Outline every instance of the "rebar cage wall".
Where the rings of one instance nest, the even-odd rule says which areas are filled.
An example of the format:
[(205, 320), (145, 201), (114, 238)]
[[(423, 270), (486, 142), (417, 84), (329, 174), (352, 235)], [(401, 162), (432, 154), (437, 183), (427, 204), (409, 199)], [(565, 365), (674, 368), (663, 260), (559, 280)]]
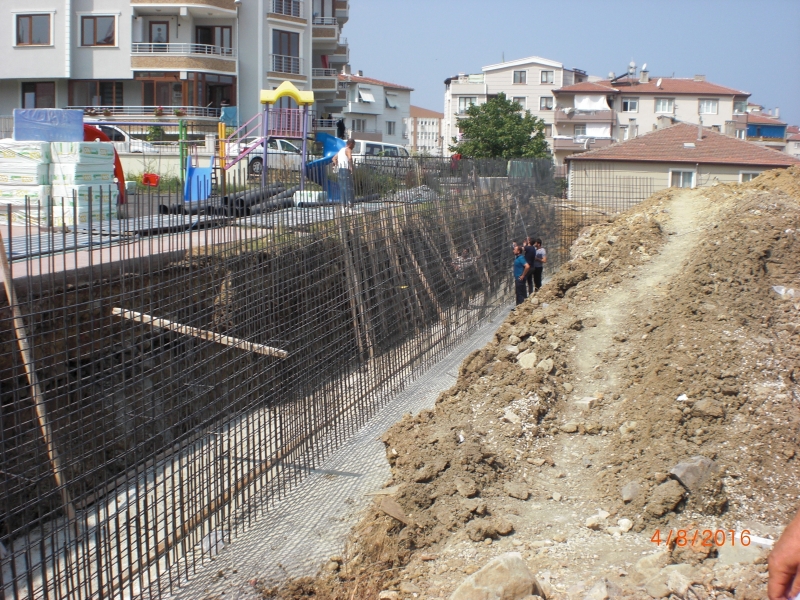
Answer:
[[(217, 550), (361, 426), (407, 382), (507, 302), (511, 286), (511, 242), (529, 235), (543, 238), (546, 247), (563, 248), (583, 224), (563, 204), (548, 161), (396, 161), (375, 160), (357, 166), (354, 178), (357, 203), (351, 208), (327, 204), (289, 205), (299, 172), (269, 166), (265, 189), (242, 173), (230, 173), (209, 202), (199, 206), (182, 205), (175, 190), (141, 189), (130, 198), (126, 220), (110, 219), (68, 228), (32, 227), (51, 218), (30, 206), (25, 228), (2, 225), (24, 328), (15, 328), (11, 307), (0, 303), (0, 479), (0, 589), (10, 598), (164, 597), (170, 594)], [(37, 401), (17, 342), (27, 338), (42, 397)], [(286, 358), (252, 352), (252, 344), (286, 351)], [(134, 313), (169, 321), (173, 330), (133, 318)], [(554, 251), (548, 267), (553, 271), (568, 254)], [(43, 414), (53, 433), (49, 441), (40, 426)], [(48, 441), (58, 450), (58, 466), (48, 453)]]

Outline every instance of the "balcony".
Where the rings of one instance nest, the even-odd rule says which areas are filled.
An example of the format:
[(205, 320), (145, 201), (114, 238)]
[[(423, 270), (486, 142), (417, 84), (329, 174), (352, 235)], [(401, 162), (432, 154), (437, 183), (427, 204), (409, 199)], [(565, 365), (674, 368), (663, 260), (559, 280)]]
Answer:
[(608, 123), (613, 125), (616, 121), (616, 116), (615, 112), (611, 110), (597, 111), (581, 111), (558, 109), (554, 111), (555, 124), (572, 123)]
[(383, 141), (383, 133), (374, 128), (368, 128), (358, 131), (350, 129), (347, 132), (347, 137), (352, 139), (359, 140), (381, 142)]
[[(137, 6), (141, 6), (142, 9), (151, 10), (155, 6), (165, 7), (164, 14), (175, 14), (181, 9), (188, 8), (189, 12), (199, 12), (199, 15), (208, 16), (209, 11), (218, 15), (225, 14), (227, 17), (231, 13), (235, 14), (237, 6), (234, 0), (131, 0), (131, 4), (137, 14)], [(158, 9), (160, 13), (162, 9)], [(175, 12), (171, 12), (174, 8)]]
[(280, 55), (270, 55), (271, 67), (267, 77), (278, 79), (287, 79), (297, 81), (307, 81), (307, 75), (305, 71), (304, 61), (301, 57), (296, 57)]
[(67, 109), (81, 110), (87, 116), (102, 120), (128, 120), (132, 119), (159, 122), (172, 122), (182, 119), (218, 120), (220, 115), (220, 109), (216, 108), (189, 106), (68, 106)]
[(313, 130), (317, 132), (324, 132), (332, 134), (330, 135), (335, 135), (337, 119), (313, 119), (312, 124)]
[(336, 94), (337, 90), (338, 76), (338, 72), (336, 69), (328, 68), (312, 68), (312, 90), (315, 92), (325, 93), (331, 95)]
[(614, 141), (610, 138), (572, 137), (558, 136), (553, 139), (553, 151), (570, 151), (574, 153), (582, 152), (611, 145)]
[(339, 26), (336, 17), (314, 17), (312, 27), (312, 45), (315, 50), (326, 50), (333, 51), (338, 47)]
[(341, 38), (332, 53), (327, 56), (330, 63), (343, 64), (349, 63), (349, 47), (347, 38)]
[(334, 0), (335, 6), (334, 4), (335, 16), (339, 22), (343, 24), (347, 22), (349, 18), (349, 0)]
[(305, 8), (303, 0), (270, 0), (270, 7), (267, 17), (269, 18), (305, 24), (307, 21), (305, 14)]
[(228, 73), (236, 73), (237, 49), (201, 44), (179, 43), (133, 43), (131, 49), (131, 69), (150, 71), (189, 70), (207, 70)]

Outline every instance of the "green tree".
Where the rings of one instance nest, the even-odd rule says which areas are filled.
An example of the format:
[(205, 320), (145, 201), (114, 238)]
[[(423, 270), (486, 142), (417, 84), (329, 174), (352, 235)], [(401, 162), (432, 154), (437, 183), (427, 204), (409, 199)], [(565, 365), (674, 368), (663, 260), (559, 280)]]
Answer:
[(529, 111), (523, 111), (519, 104), (508, 99), (503, 92), (481, 105), (471, 105), (466, 112), (467, 116), (458, 122), (464, 139), (460, 142), (453, 138), (454, 144), (448, 147), (452, 151), (471, 158), (550, 158), (550, 151), (544, 135), (545, 122), (531, 115)]

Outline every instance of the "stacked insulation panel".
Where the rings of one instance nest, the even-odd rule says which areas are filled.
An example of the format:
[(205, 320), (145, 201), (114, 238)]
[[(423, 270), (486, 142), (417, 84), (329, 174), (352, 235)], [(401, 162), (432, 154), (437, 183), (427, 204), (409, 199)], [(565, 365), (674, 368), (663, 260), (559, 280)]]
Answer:
[(9, 224), (9, 216), (12, 224), (46, 225), (49, 199), (51, 194), (50, 179), (51, 147), (49, 142), (29, 141), (0, 140), (0, 224)]
[(50, 181), (52, 185), (52, 214), (53, 226), (99, 224), (116, 218), (119, 193), (114, 174), (114, 145), (107, 142), (52, 142), (51, 146), (52, 162), (49, 169)]

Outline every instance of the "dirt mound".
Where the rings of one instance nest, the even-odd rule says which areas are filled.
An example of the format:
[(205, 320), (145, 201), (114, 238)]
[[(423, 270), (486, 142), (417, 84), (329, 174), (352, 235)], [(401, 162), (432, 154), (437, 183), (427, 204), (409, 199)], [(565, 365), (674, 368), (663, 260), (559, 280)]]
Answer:
[(501, 550), (518, 549), (538, 573), (551, 598), (582, 597), (596, 580), (618, 596), (645, 597), (719, 597), (757, 598), (765, 596), (764, 557), (756, 551), (741, 564), (726, 557), (731, 548), (654, 544), (655, 531), (749, 530), (755, 535), (774, 537), (794, 512), (800, 484), (795, 466), (800, 416), (792, 401), (800, 398), (800, 302), (776, 293), (772, 286), (800, 287), (800, 168), (764, 174), (749, 184), (692, 191), (665, 190), (612, 221), (587, 228), (572, 247), (572, 260), (530, 301), (515, 309), (496, 333), (493, 342), (464, 360), (455, 386), (440, 396), (434, 410), (404, 417), (383, 436), (393, 476), (351, 539), (346, 553), (326, 566), (329, 575), (317, 580), (265, 592), (265, 597), (366, 598), (381, 589), (399, 590), (399, 597), (413, 597), (413, 589), (435, 598), (448, 596), (462, 578)]

